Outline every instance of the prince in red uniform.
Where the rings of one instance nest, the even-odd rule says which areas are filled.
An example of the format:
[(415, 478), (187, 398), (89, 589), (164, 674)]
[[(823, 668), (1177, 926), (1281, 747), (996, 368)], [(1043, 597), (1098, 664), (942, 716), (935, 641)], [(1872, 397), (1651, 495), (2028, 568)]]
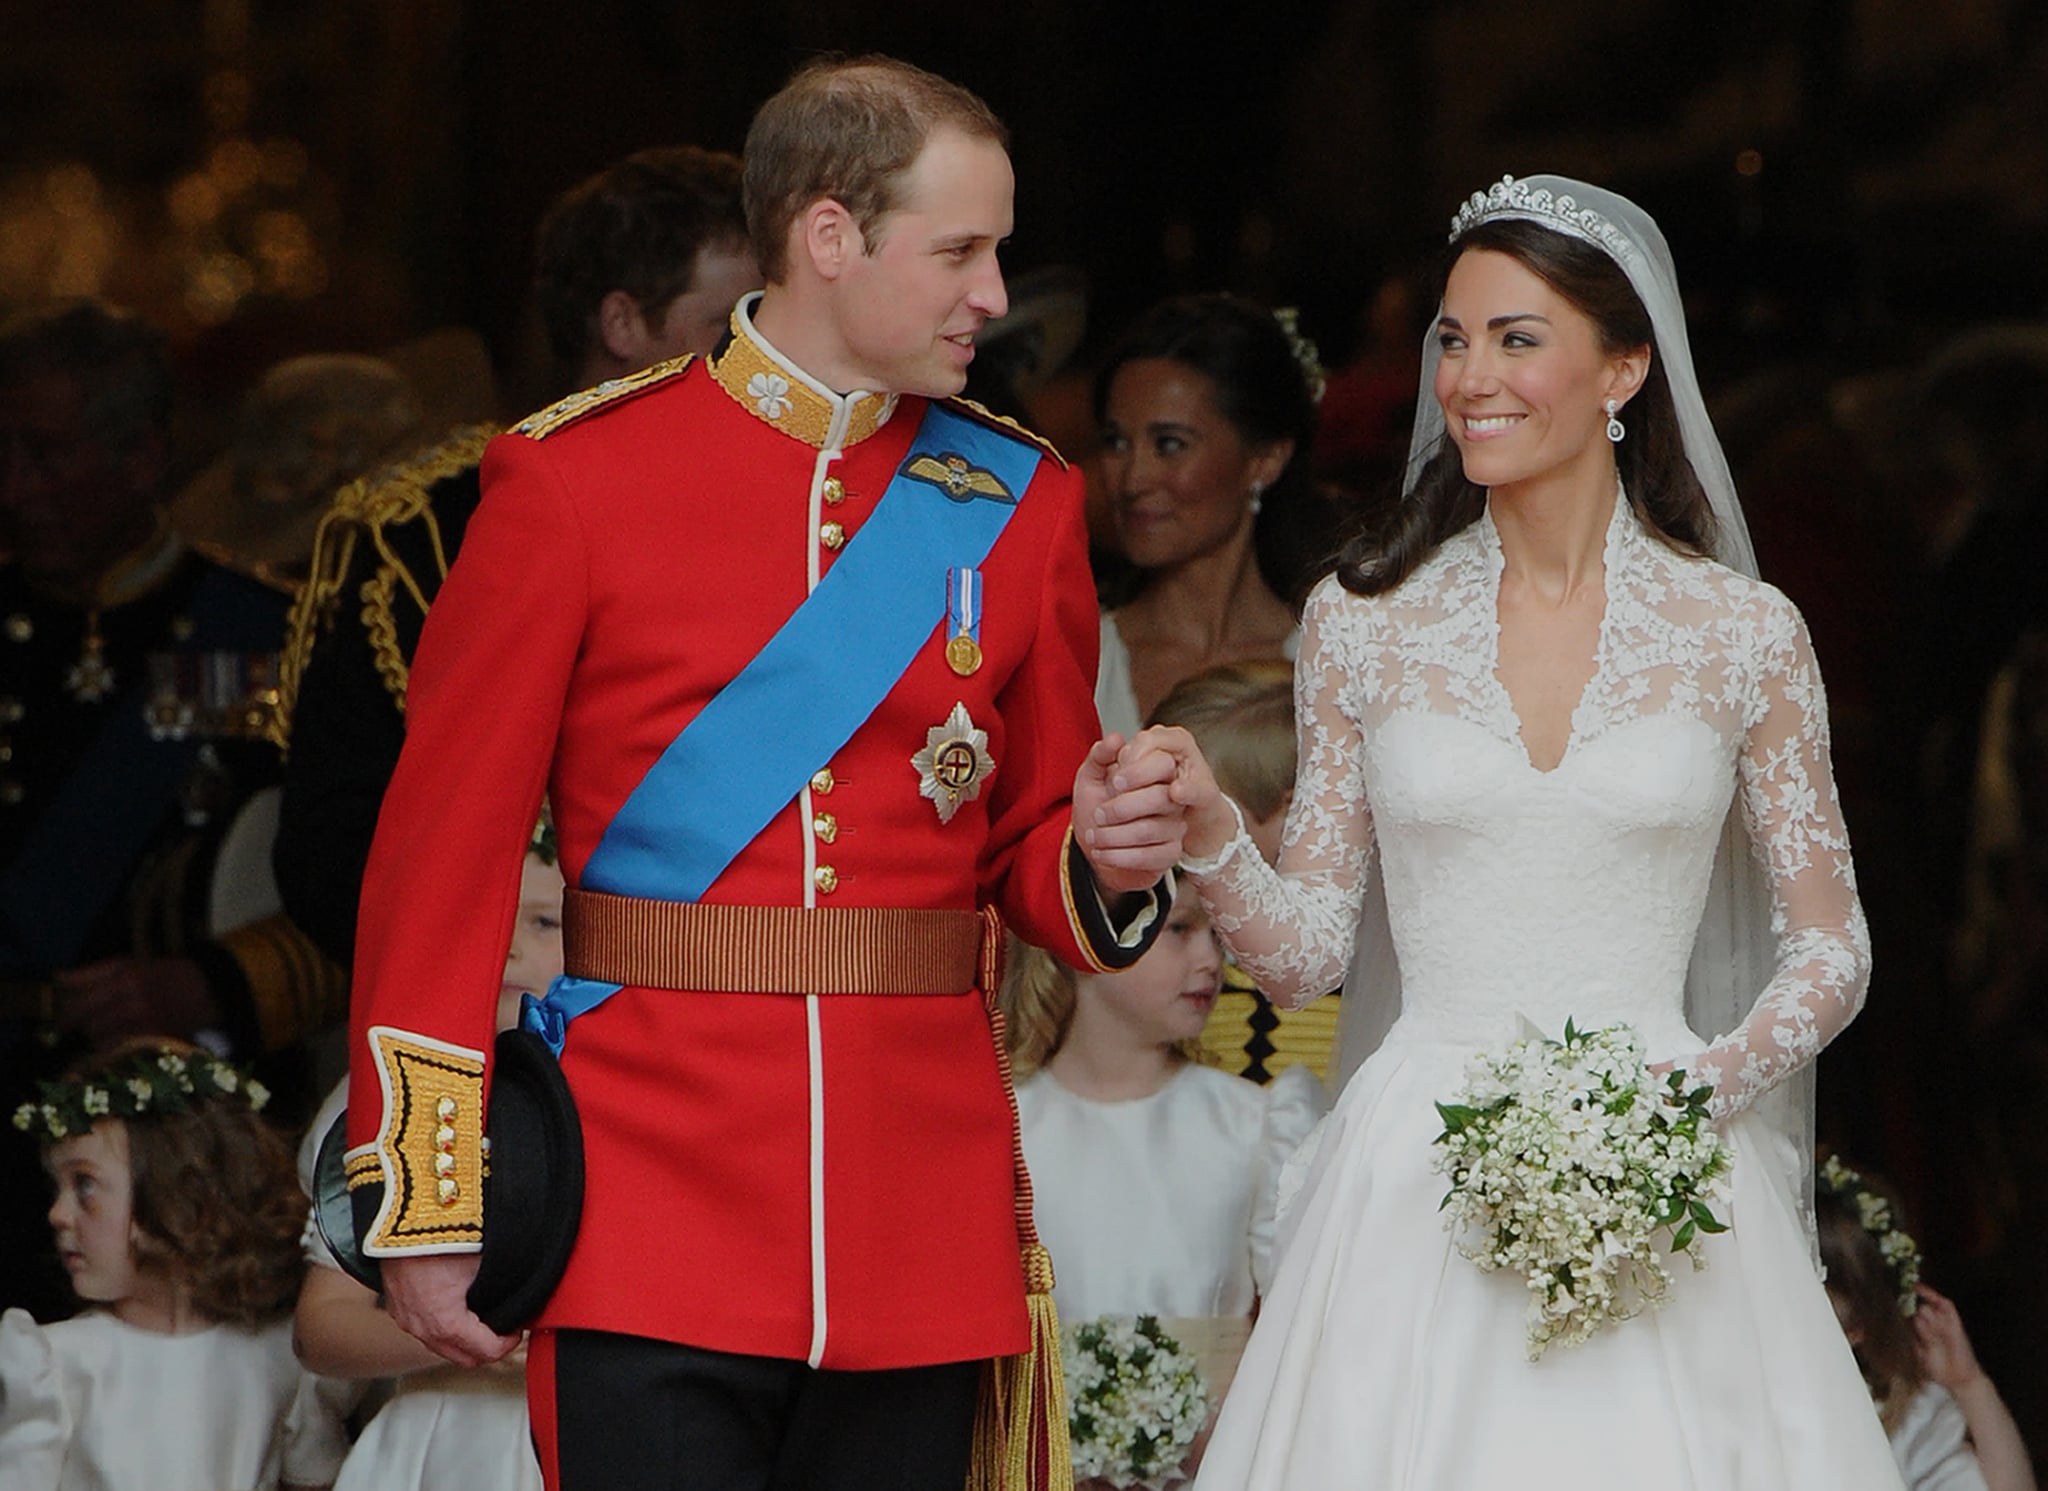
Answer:
[(386, 799), (364, 890), (352, 1026), (351, 1160), (388, 1182), (364, 1249), (380, 1257), (393, 1316), (454, 1361), (482, 1362), (511, 1348), (463, 1303), (480, 1242), (481, 1117), (493, 1007), (528, 831), (547, 792), (570, 885), (569, 975), (534, 1016), (557, 1040), (585, 1133), (583, 1224), (561, 1285), (538, 1320), (528, 1361), (536, 1441), (552, 1487), (959, 1487), (981, 1361), (1026, 1347), (1008, 1102), (975, 969), (980, 906), (1079, 966), (1125, 966), (1149, 941), (1181, 831), (1162, 784), (1111, 780), (1116, 742), (1095, 743), (1096, 618), (1076, 475), (1032, 437), (956, 401), (980, 326), (1006, 309), (996, 250), (1011, 228), (1012, 177), (1001, 126), (972, 94), (902, 63), (872, 58), (812, 65), (760, 111), (746, 146), (746, 214), (769, 289), (739, 305), (725, 346), (567, 399), (494, 442), (484, 464), (484, 499), (428, 624), (413, 673), (406, 748)]

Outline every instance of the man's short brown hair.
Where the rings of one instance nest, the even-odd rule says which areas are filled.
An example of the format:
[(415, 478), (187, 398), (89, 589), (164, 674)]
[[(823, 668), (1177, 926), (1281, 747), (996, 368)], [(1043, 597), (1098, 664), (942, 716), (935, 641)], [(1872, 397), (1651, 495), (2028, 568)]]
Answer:
[(740, 210), (740, 165), (730, 154), (684, 145), (646, 149), (617, 161), (564, 193), (545, 213), (537, 233), (535, 292), (560, 376), (573, 379), (596, 344), (598, 311), (606, 295), (623, 289), (653, 326), (676, 297), (691, 289), (698, 253), (708, 246), (743, 243), (746, 225)]
[(783, 281), (787, 271), (787, 237), (791, 225), (808, 206), (828, 197), (844, 206), (860, 228), (870, 253), (877, 244), (876, 227), (899, 203), (901, 177), (917, 159), (931, 133), (943, 125), (1008, 148), (1008, 132), (984, 102), (967, 89), (910, 64), (880, 54), (850, 58), (823, 58), (806, 65), (756, 113), (744, 147), (743, 195), (747, 225), (757, 261), (769, 283)]

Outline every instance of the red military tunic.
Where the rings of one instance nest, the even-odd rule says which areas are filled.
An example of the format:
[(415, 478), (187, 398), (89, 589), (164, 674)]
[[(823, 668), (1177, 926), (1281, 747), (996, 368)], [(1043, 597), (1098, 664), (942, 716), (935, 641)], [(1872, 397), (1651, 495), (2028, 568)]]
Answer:
[[(365, 883), (352, 1024), (351, 1146), (412, 1177), (366, 1243), (372, 1253), (456, 1252), (478, 1247), (477, 1158), (483, 1071), (528, 833), (547, 791), (571, 886), (614, 815), (667, 745), (773, 635), (871, 513), (907, 452), (925, 405), (919, 397), (836, 396), (787, 363), (753, 332), (742, 305), (732, 341), (712, 363), (671, 364), (566, 401), (492, 443), (484, 463), (485, 497), (423, 635), (410, 687), (407, 745), (386, 798)], [(587, 1176), (582, 1228), (563, 1282), (539, 1321), (859, 1370), (1017, 1353), (1027, 1337), (1013, 1200), (1011, 1125), (982, 996), (768, 995), (628, 988), (572, 1023), (562, 1063), (585, 1129)], [(1076, 476), (1048, 453), (983, 565), (982, 667), (964, 678), (946, 664), (944, 576), (932, 578), (933, 639), (849, 742), (714, 882), (703, 901), (744, 905), (999, 908), (1018, 933), (1081, 966), (1123, 966), (1141, 939), (1112, 933), (1068, 840), (1071, 782), (1098, 729), (1092, 699), (1098, 631)], [(987, 735), (994, 774), (943, 823), (911, 759), (959, 703)], [(392, 1122), (410, 1104), (416, 1133), (452, 1129), (454, 1163), (397, 1151)]]

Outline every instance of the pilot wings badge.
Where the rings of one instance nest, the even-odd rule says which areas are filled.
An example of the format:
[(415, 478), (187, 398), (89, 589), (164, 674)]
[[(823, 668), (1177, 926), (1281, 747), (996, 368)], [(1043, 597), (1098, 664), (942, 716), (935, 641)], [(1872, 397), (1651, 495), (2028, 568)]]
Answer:
[(974, 726), (963, 702), (957, 702), (946, 722), (927, 731), (927, 745), (910, 759), (920, 775), (920, 794), (933, 801), (942, 823), (949, 823), (963, 801), (977, 799), (983, 782), (994, 772), (995, 764), (987, 749), (987, 733)]
[(902, 475), (940, 488), (952, 501), (965, 504), (978, 496), (1013, 505), (1017, 499), (1001, 479), (991, 471), (971, 465), (964, 456), (948, 453), (940, 456), (916, 454), (902, 467)]

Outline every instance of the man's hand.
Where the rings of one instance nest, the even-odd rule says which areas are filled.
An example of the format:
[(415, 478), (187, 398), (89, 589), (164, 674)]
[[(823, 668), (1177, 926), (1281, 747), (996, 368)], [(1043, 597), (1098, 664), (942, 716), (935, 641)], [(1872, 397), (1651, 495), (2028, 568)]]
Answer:
[(1170, 800), (1185, 812), (1183, 855), (1197, 860), (1213, 857), (1235, 835), (1238, 821), (1191, 733), (1178, 726), (1155, 726), (1145, 729), (1123, 746), (1113, 778), (1138, 782), (1165, 781)]
[(97, 1049), (106, 1050), (135, 1035), (167, 1035), (188, 1038), (219, 1018), (218, 1007), (199, 965), (188, 958), (134, 958), (122, 957), (66, 970), (55, 976), (59, 990), (56, 1017), (59, 1030), (80, 1033)]
[(478, 1366), (499, 1360), (521, 1344), (519, 1335), (501, 1336), (489, 1328), (469, 1309), (466, 1296), (480, 1266), (480, 1255), (472, 1253), (382, 1259), (381, 1268), (385, 1307), (394, 1321), (439, 1355), (461, 1366)]
[(1127, 767), (1119, 762), (1125, 748), (1121, 735), (1113, 733), (1092, 748), (1077, 774), (1073, 794), (1072, 825), (1076, 840), (1090, 864), (1100, 888), (1107, 893), (1120, 894), (1147, 890), (1172, 869), (1182, 854), (1183, 809), (1170, 798), (1169, 785), (1174, 764), (1163, 756)]

